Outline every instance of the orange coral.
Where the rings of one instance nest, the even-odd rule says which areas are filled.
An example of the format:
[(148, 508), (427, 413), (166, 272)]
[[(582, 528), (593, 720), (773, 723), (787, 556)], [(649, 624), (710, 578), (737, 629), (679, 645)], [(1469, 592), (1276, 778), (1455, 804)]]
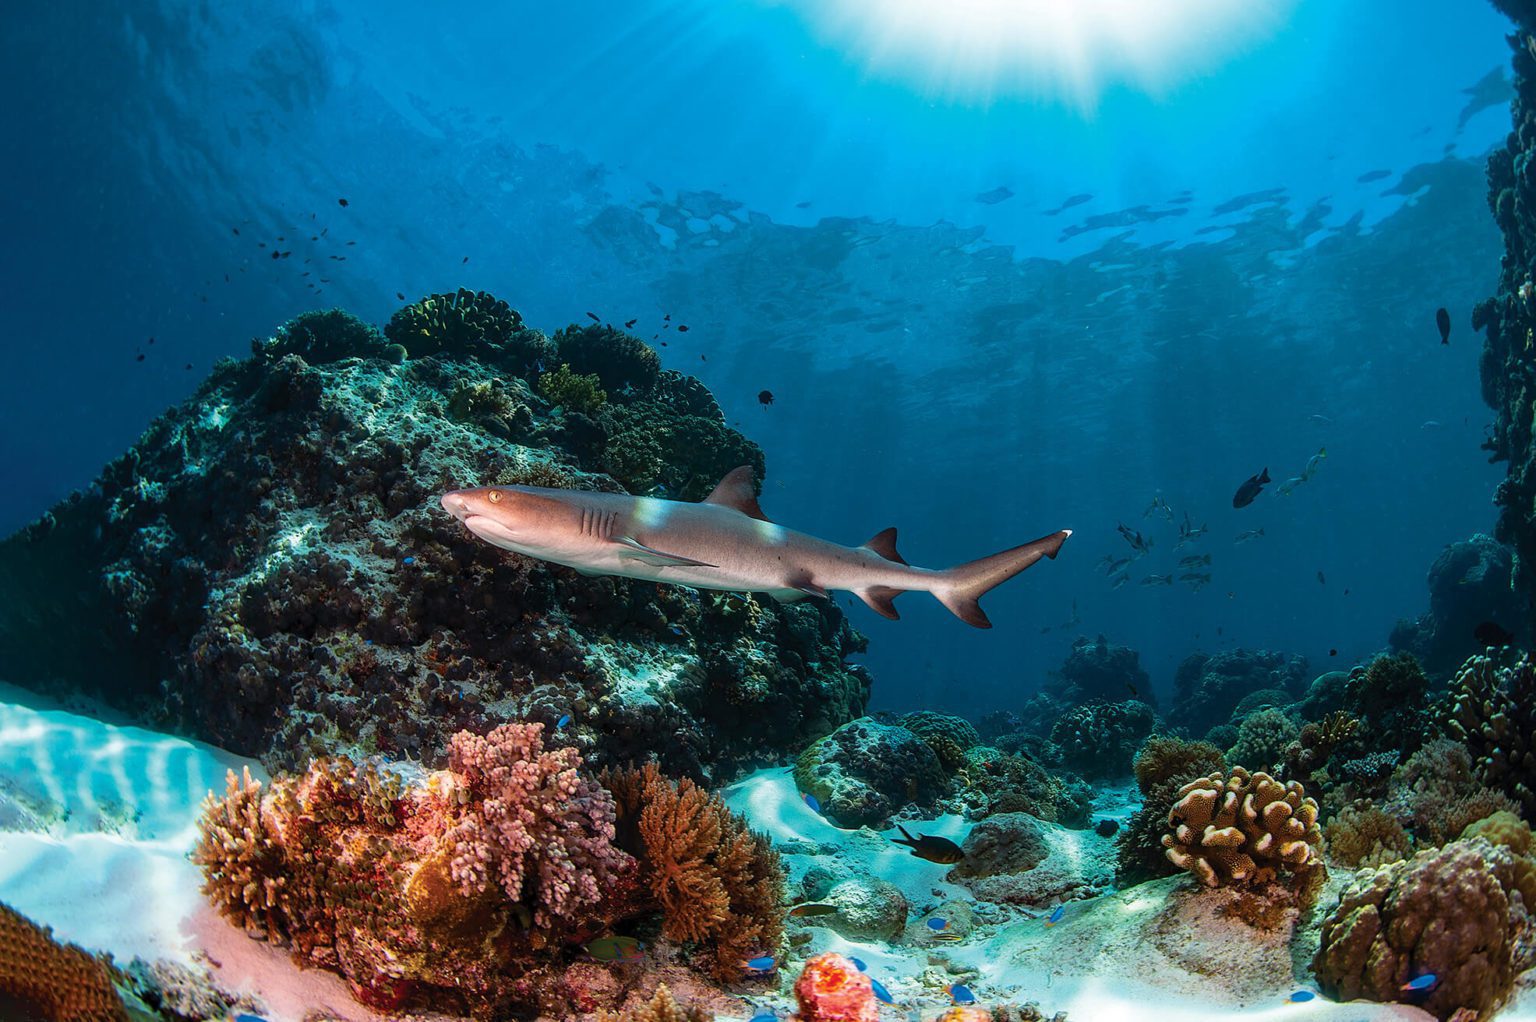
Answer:
[(126, 1022), (128, 1015), (114, 990), (107, 964), (75, 945), (56, 943), (48, 929), (39, 926), (8, 907), (0, 904), (0, 1008), (8, 1007), (18, 1012), (16, 1017), (44, 1022)]
[(879, 1012), (869, 977), (857, 969), (850, 960), (838, 954), (827, 952), (807, 961), (793, 988), (799, 1007), (797, 1022), (878, 1022)]
[(1297, 781), (1282, 783), (1262, 772), (1252, 773), (1234, 766), (1228, 775), (1218, 773), (1184, 784), (1167, 820), (1173, 832), (1162, 837), (1169, 861), (1195, 875), (1205, 886), (1260, 884), (1274, 880), (1280, 870), (1304, 871), (1317, 863), (1316, 847), (1322, 836), (1317, 823), (1318, 807)]
[(714, 944), (716, 977), (724, 982), (740, 978), (744, 959), (775, 952), (782, 936), (783, 870), (766, 837), (751, 832), (717, 795), (711, 795), (686, 778), (672, 784), (652, 762), (638, 769), (604, 773), (602, 780), (615, 796), (620, 844), (642, 861), (642, 880), (664, 913), (663, 934), (670, 939)]

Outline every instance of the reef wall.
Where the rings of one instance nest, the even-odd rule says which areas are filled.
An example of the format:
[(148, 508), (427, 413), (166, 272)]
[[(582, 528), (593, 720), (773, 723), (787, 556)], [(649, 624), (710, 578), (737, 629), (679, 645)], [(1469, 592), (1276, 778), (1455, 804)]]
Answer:
[(570, 714), (564, 737), (600, 766), (660, 754), (669, 773), (716, 777), (795, 751), (864, 712), (870, 679), (846, 660), (865, 644), (830, 600), (790, 604), (577, 572), (501, 551), (470, 535), (438, 506), (444, 490), (493, 483), (575, 487), (698, 500), (736, 464), (763, 470), (762, 451), (731, 427), (700, 381), (662, 368), (655, 352), (633, 336), (596, 324), (543, 336), (491, 295), (460, 290), (401, 308), (382, 333), (338, 310), (298, 316), (243, 360), (223, 360), (191, 398), (163, 414), (86, 492), (75, 494), (0, 547), (0, 652), (9, 680), (41, 688), (78, 685), (159, 724), (179, 728), (278, 766), (332, 753), (439, 759), (450, 734), (519, 718), (554, 725)]

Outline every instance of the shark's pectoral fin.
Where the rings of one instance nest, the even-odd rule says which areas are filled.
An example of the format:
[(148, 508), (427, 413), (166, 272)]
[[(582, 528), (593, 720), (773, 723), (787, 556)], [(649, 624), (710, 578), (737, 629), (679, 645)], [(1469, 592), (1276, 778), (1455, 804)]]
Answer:
[(679, 566), (717, 567), (717, 565), (651, 548), (628, 536), (615, 536), (612, 541), (626, 548), (624, 556), (658, 567)]
[(586, 577), (600, 577), (609, 573), (596, 569), (584, 568), (575, 566), (573, 570)]
[(899, 614), (893, 604), (893, 599), (907, 590), (883, 586), (873, 586), (866, 589), (855, 591), (857, 595), (875, 612), (889, 619), (895, 620), (899, 619)]
[(768, 521), (758, 502), (755, 489), (752, 467), (744, 465), (732, 470), (724, 476), (703, 502), (731, 508), (755, 519)]
[(779, 603), (791, 603), (806, 599), (809, 594), (802, 590), (790, 588), (792, 589), (784, 589), (768, 590), (766, 593)]
[(828, 599), (829, 595), (826, 589), (808, 578), (801, 580), (791, 581), (788, 587), (769, 591), (771, 596), (782, 603), (794, 602), (809, 597)]

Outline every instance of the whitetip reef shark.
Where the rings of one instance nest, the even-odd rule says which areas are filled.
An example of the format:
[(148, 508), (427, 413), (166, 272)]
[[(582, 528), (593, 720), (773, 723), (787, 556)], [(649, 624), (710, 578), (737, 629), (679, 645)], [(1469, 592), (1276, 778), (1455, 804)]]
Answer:
[(768, 520), (757, 502), (750, 465), (731, 470), (702, 502), (696, 503), (629, 495), (514, 485), (455, 490), (441, 496), (441, 505), (478, 538), (503, 549), (571, 567), (586, 575), (613, 575), (704, 589), (765, 593), (782, 602), (826, 596), (830, 590), (850, 591), (883, 617), (898, 619), (893, 599), (908, 590), (929, 592), (962, 621), (982, 629), (992, 625), (978, 603), (980, 596), (1046, 557), (1054, 559), (1072, 530), (1061, 530), (1022, 545), (944, 570), (909, 566), (896, 550), (896, 529), (887, 528), (859, 547), (848, 547), (783, 527)]

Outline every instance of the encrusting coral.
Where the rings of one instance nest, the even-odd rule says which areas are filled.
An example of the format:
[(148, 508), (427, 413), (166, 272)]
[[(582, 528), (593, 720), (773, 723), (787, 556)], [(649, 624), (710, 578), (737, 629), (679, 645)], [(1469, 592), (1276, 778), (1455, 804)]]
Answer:
[(784, 870), (767, 837), (752, 832), (722, 801), (685, 778), (675, 783), (663, 776), (653, 762), (638, 768), (605, 772), (601, 778), (615, 798), (620, 845), (633, 854), (640, 864), (639, 880), (663, 914), (662, 934), (669, 939), (704, 944), (713, 947), (712, 973), (724, 983), (742, 976), (744, 960), (777, 953), (783, 930)]
[[(1420, 852), (1412, 858), (1358, 874), (1323, 922), (1320, 946), (1312, 964), (1321, 990), (1336, 1000), (1410, 1001), (1445, 1021), (1465, 1009), (1482, 1018), (1507, 998), (1522, 963), (1518, 943), (1531, 924), (1523, 899), (1516, 892), (1514, 854), (1480, 837)], [(1404, 993), (1403, 985), (1427, 973), (1436, 976), (1435, 985), (1425, 993)]]
[(1225, 775), (1218, 773), (1184, 784), (1167, 818), (1173, 832), (1162, 837), (1168, 859), (1210, 887), (1229, 885), (1257, 885), (1275, 880), (1281, 871), (1304, 872), (1317, 862), (1316, 846), (1322, 838), (1317, 823), (1318, 807), (1297, 782), (1282, 783), (1261, 772), (1252, 774), (1238, 766)]
[(256, 937), (289, 947), (296, 960), (342, 972), (362, 1001), (381, 1009), (414, 1006), (487, 1014), (505, 1009), (538, 985), (515, 982), (552, 963), (560, 948), (598, 935), (632, 904), (635, 861), (614, 844), (614, 803), (609, 793), (584, 775), (575, 749), (543, 749), (540, 723), (503, 725), (483, 737), (461, 731), (451, 741), (448, 768), (409, 788), (391, 775), (346, 761), (317, 760), (303, 775), (276, 779), (266, 791), (249, 777), (229, 777), (227, 796), (206, 803), (193, 860), (204, 870), (204, 893), (221, 913)]
[(39, 926), (7, 906), (0, 903), (0, 1017), (47, 1022), (127, 1022), (129, 1016), (114, 988), (108, 965), (75, 945), (55, 942), (49, 929)]
[(1526, 816), (1536, 815), (1536, 666), (1526, 654), (1507, 664), (1492, 656), (1481, 655), (1470, 658), (1453, 679), (1447, 698), (1449, 734), (1466, 745), (1475, 762), (1478, 778), (1485, 784), (1512, 797)]

